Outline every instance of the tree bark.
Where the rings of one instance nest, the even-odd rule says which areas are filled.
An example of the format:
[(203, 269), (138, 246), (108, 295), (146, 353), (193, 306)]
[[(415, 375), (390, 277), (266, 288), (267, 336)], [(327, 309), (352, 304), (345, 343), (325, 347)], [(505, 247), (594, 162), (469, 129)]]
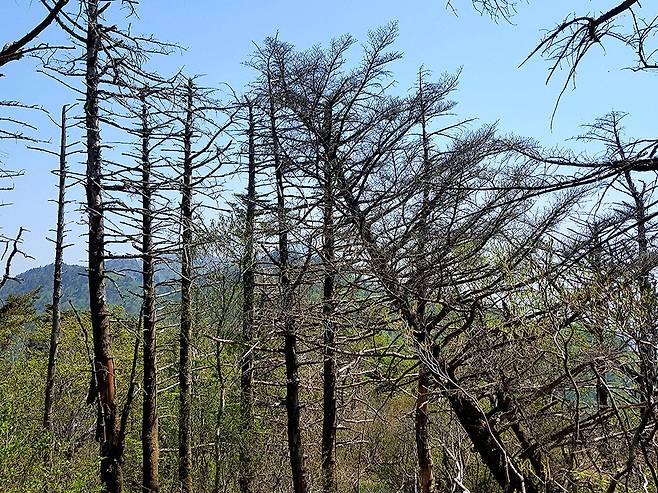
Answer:
[[(254, 231), (256, 196), (256, 173), (253, 104), (247, 100), (248, 116), (248, 180), (247, 185), (243, 264), (243, 312), (242, 327), (243, 351), (241, 359), (241, 407), (243, 430), (250, 439), (253, 426), (253, 371), (254, 357), (252, 348), (254, 324), (254, 293), (255, 289), (254, 254)], [(241, 493), (251, 493), (252, 489), (253, 474), (252, 455), (249, 443), (245, 443), (240, 446), (240, 465), (239, 484)]]
[(43, 427), (52, 434), (53, 430), (52, 415), (53, 399), (53, 391), (57, 360), (58, 344), (60, 332), (60, 304), (62, 293), (62, 283), (61, 275), (62, 271), (65, 229), (65, 198), (67, 173), (66, 150), (67, 145), (66, 124), (66, 106), (62, 106), (61, 115), (61, 129), (59, 163), (58, 204), (55, 246), (55, 255), (53, 279), (52, 313), (50, 342), (44, 405)]
[(100, 473), (103, 491), (110, 493), (119, 493), (123, 484), (120, 443), (117, 425), (117, 411), (115, 391), (115, 371), (111, 343), (110, 323), (105, 284), (105, 252), (104, 207), (102, 195), (102, 169), (98, 90), (100, 76), (98, 72), (98, 57), (101, 40), (98, 18), (98, 0), (87, 0), (86, 68), (85, 79), (86, 85), (85, 110), (87, 156), (86, 181), (86, 194), (88, 217), (88, 275), (91, 319), (93, 338), (95, 380), (90, 397), (95, 398), (98, 404), (98, 415), (97, 438), (100, 443)]
[(181, 289), (180, 324), (179, 387), (180, 402), (179, 417), (179, 472), (180, 492), (185, 493), (192, 493), (192, 475), (191, 400), (191, 386), (192, 382), (191, 359), (192, 305), (192, 280), (193, 270), (191, 254), (192, 238), (192, 174), (193, 170), (191, 149), (193, 134), (193, 100), (194, 88), (192, 79), (188, 79), (186, 95), (186, 114), (183, 141), (184, 156), (181, 210), (182, 230)]
[(143, 471), (142, 492), (147, 493), (157, 493), (159, 489), (159, 451), (158, 428), (157, 387), (156, 330), (157, 317), (156, 310), (156, 295), (154, 277), (154, 260), (152, 226), (152, 195), (150, 149), (150, 136), (151, 132), (148, 121), (148, 110), (145, 95), (142, 95), (141, 129), (142, 148), (141, 153), (142, 177), (142, 260), (143, 296), (144, 300), (142, 317), (143, 329), (143, 377), (144, 381), (142, 417), (142, 467)]

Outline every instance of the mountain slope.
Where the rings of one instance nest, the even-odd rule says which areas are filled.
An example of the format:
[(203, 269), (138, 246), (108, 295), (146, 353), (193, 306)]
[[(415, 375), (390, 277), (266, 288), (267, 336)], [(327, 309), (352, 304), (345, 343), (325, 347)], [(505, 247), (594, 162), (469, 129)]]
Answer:
[[(121, 306), (129, 313), (135, 315), (139, 313), (140, 303), (139, 294), (141, 287), (140, 261), (136, 260), (111, 260), (106, 263), (109, 278), (106, 283), (108, 300), (111, 305)], [(52, 301), (54, 263), (44, 266), (30, 269), (16, 276), (17, 280), (9, 281), (0, 291), (0, 300), (4, 300), (10, 295), (27, 293), (39, 288), (35, 305), (37, 309), (44, 310)], [(84, 266), (64, 264), (62, 271), (62, 302), (67, 308), (69, 299), (77, 309), (89, 309), (88, 280)]]

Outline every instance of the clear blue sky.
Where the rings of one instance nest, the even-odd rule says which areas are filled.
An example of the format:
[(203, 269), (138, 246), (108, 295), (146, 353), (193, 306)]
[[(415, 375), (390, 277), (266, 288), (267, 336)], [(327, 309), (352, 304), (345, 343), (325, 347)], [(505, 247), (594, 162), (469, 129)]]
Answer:
[[(253, 50), (253, 43), (278, 32), (281, 39), (303, 49), (348, 32), (358, 39), (364, 39), (368, 30), (394, 20), (398, 20), (400, 33), (396, 48), (404, 53), (404, 59), (395, 65), (395, 76), (402, 91), (412, 84), (420, 64), (437, 74), (463, 68), (457, 99), (459, 116), (476, 117), (483, 123), (498, 122), (501, 130), (535, 138), (547, 145), (561, 144), (581, 131), (578, 127), (613, 109), (630, 112), (627, 127), (642, 136), (655, 129), (655, 115), (658, 107), (655, 75), (634, 73), (622, 69), (632, 63), (632, 54), (625, 49), (609, 47), (606, 53), (596, 47), (580, 68), (576, 89), (565, 94), (551, 131), (550, 117), (564, 77), (559, 74), (549, 86), (544, 84), (548, 64), (538, 58), (521, 68), (516, 68), (538, 41), (543, 29), (553, 26), (572, 8), (593, 9), (595, 2), (603, 11), (612, 1), (537, 0), (521, 5), (512, 25), (504, 22), (497, 24), (475, 12), (469, 0), (453, 0), (458, 16), (445, 8), (446, 0), (332, 0), (142, 0), (138, 19), (132, 19), (133, 30), (184, 45), (188, 50), (157, 64), (165, 72), (183, 65), (189, 74), (203, 74), (207, 87), (228, 83), (238, 92), (253, 75), (242, 63)], [(0, 194), (0, 201), (13, 201), (12, 207), (0, 209), (0, 225), (5, 234), (12, 234), (21, 224), (30, 228), (24, 247), (36, 259), (17, 262), (16, 271), (53, 262), (52, 244), (44, 240), (55, 218), (54, 198), (56, 178), (49, 171), (57, 165), (53, 158), (26, 150), (24, 146), (0, 141), (0, 158), (7, 167), (25, 169), (25, 176), (17, 179), (15, 191)], [(3, 66), (4, 77), (0, 78), (0, 98), (42, 105), (56, 116), (62, 104), (71, 102), (75, 96), (62, 86), (35, 71), (35, 65), (29, 59)], [(0, 0), (0, 17), (3, 25), (0, 44), (16, 38), (43, 16), (43, 7), (35, 0)], [(76, 245), (69, 249), (65, 260), (70, 263), (82, 263), (85, 256), (85, 241), (80, 226), (74, 226), (69, 241)], [(37, 118), (41, 138), (57, 141), (56, 128), (44, 118)], [(57, 28), (52, 26), (40, 39), (49, 40), (56, 37)], [(79, 219), (79, 213), (70, 207), (69, 219)]]

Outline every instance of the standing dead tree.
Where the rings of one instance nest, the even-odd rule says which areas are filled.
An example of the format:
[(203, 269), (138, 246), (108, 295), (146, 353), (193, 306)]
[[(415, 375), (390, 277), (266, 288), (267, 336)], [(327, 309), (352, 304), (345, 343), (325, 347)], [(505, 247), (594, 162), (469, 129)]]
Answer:
[(141, 93), (141, 157), (142, 179), (141, 185), (142, 203), (142, 272), (143, 294), (142, 320), (143, 334), (143, 380), (142, 447), (143, 491), (157, 493), (159, 489), (159, 458), (157, 388), (157, 317), (155, 275), (155, 255), (153, 237), (153, 187), (151, 151), (151, 138), (153, 131), (149, 118), (148, 94), (146, 90)]
[(108, 493), (121, 492), (123, 483), (117, 414), (115, 374), (114, 361), (111, 346), (110, 319), (105, 286), (105, 245), (104, 210), (102, 192), (102, 170), (98, 91), (100, 79), (98, 58), (101, 45), (101, 33), (98, 0), (89, 0), (86, 4), (87, 31), (86, 35), (85, 106), (86, 145), (87, 149), (86, 193), (88, 216), (88, 270), (90, 305), (93, 338), (94, 360), (94, 378), (90, 398), (98, 401), (98, 426), (97, 437), (100, 443), (101, 467), (101, 480)]
[(63, 106), (61, 113), (58, 183), (57, 215), (55, 245), (55, 257), (53, 277), (53, 288), (50, 343), (44, 402), (44, 408), (43, 425), (46, 430), (53, 432), (52, 416), (53, 400), (53, 390), (55, 379), (58, 346), (60, 331), (60, 304), (62, 293), (62, 273), (65, 233), (66, 224), (65, 219), (67, 168), (67, 125), (66, 120), (67, 106)]
[(257, 53), (249, 64), (258, 72), (259, 77), (253, 88), (262, 118), (262, 130), (261, 134), (264, 162), (273, 173), (271, 188), (272, 204), (265, 207), (272, 216), (270, 236), (271, 240), (265, 251), (276, 274), (276, 285), (272, 308), (276, 326), (283, 336), (283, 346), (282, 351), (285, 369), (285, 397), (287, 444), (293, 492), (304, 493), (310, 489), (306, 467), (301, 418), (302, 405), (300, 398), (302, 386), (300, 379), (299, 343), (300, 339), (299, 287), (307, 271), (312, 250), (308, 249), (300, 229), (308, 210), (303, 206), (304, 200), (300, 174), (300, 164), (297, 160), (300, 155), (290, 153), (283, 144), (291, 134), (289, 108), (282, 104), (280, 88), (286, 74), (280, 70), (284, 65), (280, 62), (290, 54), (290, 46), (268, 39), (263, 47), (257, 47)]
[[(192, 310), (195, 261), (195, 228), (194, 224), (196, 211), (204, 199), (216, 197), (217, 190), (211, 190), (210, 182), (216, 183), (220, 180), (219, 171), (223, 163), (223, 155), (231, 144), (222, 142), (223, 135), (233, 122), (233, 114), (226, 121), (214, 120), (208, 115), (214, 112), (218, 117), (224, 109), (212, 98), (211, 91), (198, 87), (192, 78), (186, 78), (184, 82), (179, 84), (176, 92), (182, 103), (178, 108), (179, 115), (177, 119), (182, 125), (182, 130), (176, 140), (180, 142), (182, 149), (182, 170), (178, 171), (178, 187), (180, 191), (180, 215), (178, 221), (180, 228), (179, 250), (181, 262), (180, 269), (180, 319), (178, 372), (179, 386), (179, 482), (182, 493), (191, 493), (193, 486), (193, 444), (191, 416), (192, 406), (192, 398), (193, 314)], [(200, 198), (195, 205), (195, 194)]]
[[(159, 307), (156, 274), (176, 251), (177, 242), (171, 238), (173, 226), (179, 223), (173, 217), (172, 192), (178, 189), (176, 180), (172, 177), (168, 159), (172, 151), (165, 149), (165, 144), (176, 138), (177, 130), (175, 125), (178, 115), (175, 100), (177, 95), (175, 81), (162, 79), (151, 73), (146, 80), (142, 77), (121, 85), (116, 95), (116, 117), (120, 122), (112, 122), (113, 127), (133, 138), (127, 142), (122, 140), (114, 143), (115, 150), (127, 145), (131, 148), (121, 154), (131, 160), (118, 159), (111, 162), (113, 174), (105, 178), (104, 191), (112, 192), (106, 206), (114, 215), (106, 230), (106, 240), (125, 250), (109, 255), (111, 258), (129, 260), (137, 258), (141, 261), (141, 268), (135, 268), (132, 262), (125, 263), (114, 275), (141, 277), (141, 293), (127, 293), (141, 297), (140, 322), (142, 329), (143, 350), (142, 354), (143, 386), (141, 439), (142, 451), (142, 487), (144, 491), (158, 491), (160, 487), (159, 470), (159, 441), (157, 340)], [(135, 251), (125, 249), (130, 244)]]
[[(248, 113), (247, 118), (247, 135), (248, 145), (247, 160), (247, 188), (245, 198), (244, 249), (242, 261), (242, 283), (243, 295), (242, 318), (242, 337), (243, 351), (241, 357), (241, 378), (240, 382), (241, 400), (241, 416), (243, 427), (249, 437), (253, 427), (253, 420), (254, 392), (253, 388), (254, 372), (254, 350), (255, 274), (255, 239), (256, 203), (257, 199), (256, 190), (257, 167), (256, 162), (254, 106), (251, 100), (246, 97), (245, 104)], [(249, 446), (240, 446), (240, 489), (242, 493), (248, 493), (252, 492), (253, 472), (253, 459), (251, 450)]]
[(192, 330), (192, 287), (193, 265), (192, 253), (193, 231), (192, 187), (193, 171), (192, 155), (194, 88), (193, 82), (190, 78), (187, 83), (185, 98), (185, 121), (183, 133), (183, 167), (181, 193), (181, 283), (180, 329), (179, 386), (180, 403), (179, 414), (179, 480), (182, 493), (192, 493), (192, 441), (191, 418), (191, 396), (192, 374), (191, 348)]
[(297, 350), (297, 328), (293, 313), (294, 293), (294, 283), (291, 278), (289, 240), (288, 233), (289, 223), (286, 201), (286, 186), (284, 179), (288, 172), (288, 159), (281, 154), (277, 121), (277, 106), (272, 79), (273, 75), (268, 69), (267, 76), (268, 100), (269, 104), (268, 113), (270, 125), (270, 135), (275, 176), (277, 230), (278, 240), (277, 259), (281, 297), (280, 316), (283, 322), (284, 344), (283, 350), (286, 370), (286, 396), (285, 401), (287, 416), (288, 445), (294, 493), (306, 493), (308, 489), (301, 432), (301, 415), (299, 369)]

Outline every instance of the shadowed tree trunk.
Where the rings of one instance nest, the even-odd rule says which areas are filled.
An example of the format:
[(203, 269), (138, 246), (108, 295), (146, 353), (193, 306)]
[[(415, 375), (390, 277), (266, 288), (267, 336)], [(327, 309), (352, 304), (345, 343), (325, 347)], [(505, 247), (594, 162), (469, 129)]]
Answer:
[(193, 173), (191, 148), (193, 135), (193, 102), (194, 86), (191, 78), (187, 82), (186, 101), (186, 114), (183, 141), (183, 148), (184, 154), (181, 211), (182, 230), (181, 287), (180, 325), (179, 386), (180, 403), (179, 418), (179, 472), (180, 492), (185, 493), (192, 493), (192, 478), (191, 474), (192, 464), (191, 409), (191, 387), (192, 381), (191, 358), (192, 306), (192, 251), (192, 173)]
[(100, 443), (100, 473), (103, 491), (117, 493), (122, 490), (122, 471), (120, 439), (117, 424), (117, 409), (115, 391), (115, 371), (111, 344), (110, 321), (105, 284), (105, 250), (104, 207), (102, 195), (102, 175), (101, 142), (99, 123), (99, 103), (98, 88), (100, 77), (98, 70), (98, 57), (100, 46), (100, 26), (98, 20), (98, 0), (87, 0), (86, 4), (87, 16), (86, 53), (86, 66), (85, 81), (86, 85), (85, 112), (87, 159), (86, 176), (86, 194), (88, 217), (88, 275), (94, 358), (94, 383), (89, 397), (98, 401), (98, 415), (97, 438)]
[[(253, 370), (254, 358), (252, 345), (254, 324), (254, 294), (255, 284), (254, 261), (254, 230), (256, 199), (256, 167), (255, 156), (253, 104), (247, 99), (248, 119), (248, 180), (247, 185), (243, 264), (243, 299), (242, 340), (244, 349), (241, 359), (241, 408), (243, 429), (250, 440), (253, 427)], [(243, 443), (240, 447), (240, 469), (239, 484), (241, 493), (248, 493), (252, 491), (253, 472), (251, 443)]]
[(151, 131), (148, 120), (148, 109), (145, 94), (142, 94), (141, 130), (142, 198), (142, 260), (143, 296), (144, 300), (142, 317), (143, 329), (143, 377), (144, 381), (142, 419), (142, 457), (143, 479), (142, 489), (144, 493), (159, 492), (158, 464), (159, 458), (157, 392), (156, 331), (156, 295), (154, 279), (154, 260), (152, 226), (152, 196), (150, 146), (150, 139)]
[(50, 342), (44, 405), (44, 412), (43, 425), (45, 429), (52, 433), (53, 429), (52, 419), (53, 391), (56, 368), (58, 345), (60, 330), (60, 302), (62, 294), (62, 270), (65, 230), (65, 199), (67, 171), (66, 154), (67, 141), (66, 136), (66, 106), (62, 106), (61, 115), (61, 132), (60, 139), (59, 172), (56, 237), (55, 242), (55, 257), (53, 279), (52, 309)]

